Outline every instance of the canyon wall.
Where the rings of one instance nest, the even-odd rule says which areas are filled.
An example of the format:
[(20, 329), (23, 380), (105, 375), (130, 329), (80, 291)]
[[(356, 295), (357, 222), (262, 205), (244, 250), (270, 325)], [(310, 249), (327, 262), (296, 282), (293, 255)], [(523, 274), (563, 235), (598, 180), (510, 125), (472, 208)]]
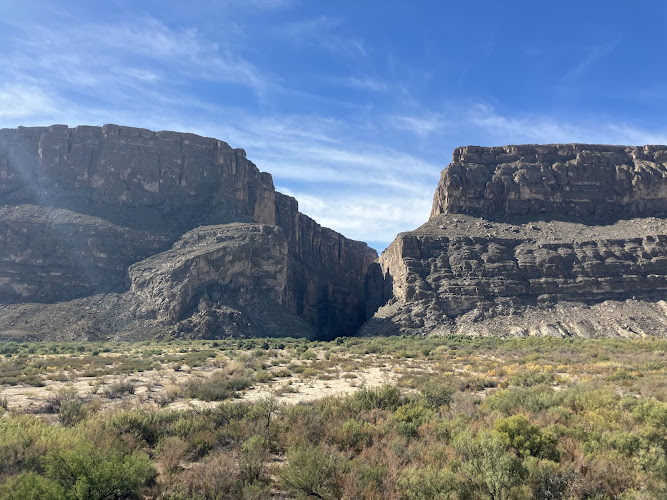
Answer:
[[(353, 334), (365, 318), (364, 276), (367, 268), (376, 258), (375, 250), (321, 226), (298, 211), (297, 201), (275, 191), (270, 174), (260, 172), (241, 149), (234, 149), (222, 141), (186, 133), (160, 132), (114, 125), (69, 127), (57, 126), (0, 130), (0, 224), (5, 230), (0, 242), (0, 328), (17, 337), (35, 326), (26, 303), (44, 315), (51, 303), (63, 311), (71, 301), (72, 317), (80, 316), (77, 304), (86, 304), (86, 298), (117, 294), (95, 307), (123, 302), (123, 329), (130, 331), (135, 320), (157, 331), (145, 321), (157, 322), (171, 332), (201, 336), (228, 335), (233, 329), (226, 322), (208, 320), (223, 308), (243, 324), (245, 316), (256, 318), (240, 333), (328, 337)], [(272, 317), (292, 318), (264, 331), (259, 323), (262, 304)], [(117, 327), (97, 328), (97, 335), (115, 335)], [(236, 273), (234, 269), (240, 266), (248, 273)]]
[(452, 163), (442, 172), (429, 221), (414, 231), (400, 234), (379, 258), (379, 269), (370, 274), (366, 288), (374, 292), (376, 313), (362, 330), (366, 334), (421, 333), (515, 335), (535, 334), (620, 335), (664, 334), (666, 330), (667, 261), (667, 146), (628, 147), (573, 144), (569, 145), (531, 145), (485, 148), (472, 146), (455, 149)]

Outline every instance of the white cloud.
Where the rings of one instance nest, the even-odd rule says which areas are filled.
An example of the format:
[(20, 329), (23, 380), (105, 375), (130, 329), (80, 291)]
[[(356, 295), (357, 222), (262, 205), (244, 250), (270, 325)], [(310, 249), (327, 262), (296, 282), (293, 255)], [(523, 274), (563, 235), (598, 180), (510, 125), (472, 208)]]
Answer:
[(269, 83), (255, 67), (232, 49), (231, 44), (223, 47), (206, 39), (196, 29), (171, 29), (156, 19), (148, 17), (120, 23), (70, 25), (67, 29), (37, 25), (22, 27), (24, 35), (20, 40), (15, 40), (13, 47), (7, 49), (3, 68), (13, 75), (48, 83), (52, 86), (99, 89), (102, 85), (110, 90), (139, 85), (165, 84), (162, 73), (169, 74), (169, 80), (184, 80), (205, 79), (236, 84), (248, 87), (260, 94), (266, 91)]
[(52, 98), (45, 93), (41, 88), (33, 85), (23, 85), (12, 83), (0, 86), (0, 119), (6, 120), (27, 119), (35, 116), (52, 115), (56, 110), (56, 106)]
[(442, 166), (433, 164), (415, 156), (376, 142), (369, 143), (349, 132), (350, 128), (356, 132), (354, 124), (313, 116), (283, 116), (263, 119), (246, 118), (238, 120), (232, 125), (225, 125), (210, 131), (234, 144), (239, 144), (247, 150), (249, 157), (263, 169), (270, 172), (282, 182), (286, 180), (315, 184), (319, 183), (395, 189), (412, 196), (434, 188), (433, 180), (437, 181)]
[(424, 223), (428, 218), (431, 207), (431, 199), (421, 197), (411, 198), (395, 195), (388, 196), (378, 192), (353, 197), (349, 196), (334, 196), (323, 193), (317, 196), (302, 192), (295, 192), (279, 185), (278, 190), (296, 198), (299, 202), (299, 209), (322, 225), (340, 232), (351, 239), (389, 243), (396, 237), (399, 232), (412, 230)]

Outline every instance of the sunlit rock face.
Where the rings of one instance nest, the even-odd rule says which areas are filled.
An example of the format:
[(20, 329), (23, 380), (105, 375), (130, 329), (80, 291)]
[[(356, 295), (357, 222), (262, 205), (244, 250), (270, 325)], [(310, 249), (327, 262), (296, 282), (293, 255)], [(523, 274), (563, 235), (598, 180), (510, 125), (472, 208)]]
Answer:
[(660, 215), (667, 213), (667, 146), (640, 146), (636, 147), (572, 144), (558, 145), (529, 145), (486, 148), (471, 146), (458, 148), (454, 151), (452, 163), (443, 172), (434, 197), (431, 218), (444, 213), (527, 215), (553, 214), (579, 216), (609, 216), (618, 217)]
[(489, 335), (665, 335), (667, 327), (667, 231), (667, 146), (626, 147), (572, 144), (562, 145), (457, 148), (451, 164), (444, 170), (435, 194), (430, 220), (415, 231), (400, 234), (379, 258), (379, 267), (365, 286), (374, 292), (376, 313), (363, 329), (364, 334), (422, 333)]
[[(328, 337), (353, 334), (365, 318), (364, 274), (376, 255), (375, 251), (318, 224), (299, 212), (296, 200), (276, 192), (270, 174), (260, 172), (243, 151), (218, 140), (185, 133), (153, 131), (112, 125), (72, 128), (57, 126), (0, 130), (0, 224), (4, 227), (0, 245), (0, 327), (6, 337), (54, 335), (54, 324), (45, 329), (43, 316), (51, 313), (59, 319), (58, 330), (73, 338), (84, 336), (141, 336), (140, 330), (153, 333), (167, 332), (210, 337), (229, 335), (290, 335)], [(89, 310), (99, 311), (95, 320), (89, 319)], [(105, 313), (114, 320), (100, 322)]]

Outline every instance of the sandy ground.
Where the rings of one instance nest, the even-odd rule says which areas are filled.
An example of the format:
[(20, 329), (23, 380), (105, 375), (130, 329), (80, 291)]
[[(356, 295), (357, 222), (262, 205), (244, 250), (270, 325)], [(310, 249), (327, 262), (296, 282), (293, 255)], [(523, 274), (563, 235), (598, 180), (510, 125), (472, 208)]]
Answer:
[[(75, 377), (70, 381), (45, 380), (45, 387), (35, 387), (22, 385), (12, 386), (0, 386), (0, 398), (6, 398), (9, 410), (20, 413), (38, 414), (55, 421), (56, 415), (48, 412), (52, 402), (65, 389), (72, 388), (83, 402), (91, 404), (99, 410), (110, 410), (122, 408), (137, 408), (175, 410), (212, 408), (218, 405), (217, 401), (208, 402), (182, 397), (180, 393), (182, 387), (193, 378), (209, 378), (218, 368), (211, 366), (205, 366), (192, 369), (184, 365), (181, 369), (166, 368), (121, 375), (107, 375), (96, 377)], [(403, 374), (411, 370), (427, 370), (431, 368), (410, 360), (392, 361), (378, 359), (371, 355), (339, 359), (335, 365), (312, 376), (306, 376), (295, 373), (288, 377), (277, 377), (268, 382), (258, 383), (243, 392), (236, 401), (254, 402), (267, 397), (274, 397), (279, 403), (294, 404), (313, 401), (326, 396), (351, 394), (362, 387), (375, 387), (388, 383), (394, 383)], [(130, 384), (134, 389), (133, 393), (124, 393), (114, 398), (108, 397), (107, 390), (120, 383)], [(312, 366), (310, 361), (290, 360), (291, 365)], [(286, 367), (280, 365), (267, 367), (267, 371), (275, 373)]]
[[(282, 383), (278, 382), (259, 384), (254, 388), (249, 390), (243, 395), (242, 400), (249, 401), (256, 401), (262, 398), (273, 396), (280, 402), (295, 404), (319, 399), (326, 396), (351, 394), (363, 386), (368, 387), (374, 387), (393, 382), (398, 378), (398, 374), (390, 367), (371, 367), (354, 372), (354, 378), (349, 378), (339, 374), (338, 378), (324, 380), (317, 378)], [(281, 392), (286, 388), (291, 392)]]

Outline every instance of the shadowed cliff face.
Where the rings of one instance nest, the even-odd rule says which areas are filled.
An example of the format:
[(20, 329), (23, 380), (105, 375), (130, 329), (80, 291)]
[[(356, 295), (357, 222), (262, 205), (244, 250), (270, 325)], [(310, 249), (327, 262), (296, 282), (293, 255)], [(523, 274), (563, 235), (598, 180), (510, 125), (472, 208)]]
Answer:
[(473, 147), (457, 148), (452, 163), (444, 170), (435, 194), (430, 221), (414, 231), (400, 234), (378, 259), (382, 273), (374, 272), (366, 286), (373, 290), (384, 290), (377, 313), (363, 328), (363, 333), (453, 333), (503, 335), (623, 335), (662, 334), (666, 331), (667, 261), (667, 146), (634, 147), (578, 145), (512, 146), (489, 148)]
[[(59, 126), (0, 130), (0, 220), (5, 236), (0, 239), (0, 304), (57, 303), (62, 311), (62, 302), (109, 293), (124, 294), (123, 329), (131, 333), (135, 321), (151, 321), (174, 326), (169, 330), (188, 335), (209, 336), (233, 334), (236, 323), (240, 335), (301, 335), (325, 337), (353, 334), (365, 318), (364, 275), (377, 253), (363, 243), (352, 241), (299, 213), (296, 200), (275, 192), (270, 174), (260, 172), (241, 149), (233, 149), (223, 141), (177, 132), (159, 132), (113, 125), (71, 128)], [(261, 308), (275, 316), (291, 317), (263, 330)], [(120, 327), (116, 325), (97, 328), (97, 335), (115, 335)], [(4, 325), (0, 316), (0, 327), (20, 337), (17, 323)], [(79, 314), (78, 306), (72, 305), (72, 317)]]

